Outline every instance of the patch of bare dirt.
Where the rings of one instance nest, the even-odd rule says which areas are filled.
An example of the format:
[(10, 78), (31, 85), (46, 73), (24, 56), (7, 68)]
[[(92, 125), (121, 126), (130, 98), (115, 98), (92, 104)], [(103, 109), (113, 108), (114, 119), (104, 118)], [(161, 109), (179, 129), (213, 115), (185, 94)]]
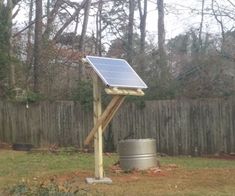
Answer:
[(113, 178), (119, 182), (128, 182), (142, 180), (145, 178), (151, 177), (155, 177), (168, 176), (170, 172), (178, 168), (179, 167), (175, 164), (170, 164), (163, 167), (153, 167), (146, 170), (142, 170), (134, 169), (130, 171), (123, 171), (120, 167), (119, 163), (116, 163), (110, 167), (110, 172), (111, 174), (115, 174), (116, 175), (111, 178)]
[(137, 170), (133, 170), (129, 172), (125, 172), (120, 169), (119, 165), (112, 165), (107, 172), (107, 176), (113, 180), (113, 184), (109, 185), (102, 184), (92, 185), (92, 186), (85, 183), (85, 178), (93, 176), (93, 171), (81, 171), (73, 172), (45, 177), (46, 178), (40, 180), (40, 187), (48, 187), (52, 184), (55, 184), (59, 191), (65, 193), (83, 193), (86, 195), (154, 195), (158, 192), (158, 195), (164, 195), (167, 193), (171, 194), (176, 193), (181, 194), (181, 193), (186, 195), (192, 192), (204, 195), (213, 195), (214, 192), (223, 193), (219, 191), (225, 191), (224, 187), (226, 186), (226, 194), (235, 190), (234, 185), (235, 181), (234, 177), (235, 173), (235, 169), (217, 169), (185, 170), (175, 164), (169, 164), (161, 167), (151, 168), (145, 171)]
[(12, 145), (8, 143), (2, 142), (0, 140), (0, 150), (8, 150), (12, 149)]

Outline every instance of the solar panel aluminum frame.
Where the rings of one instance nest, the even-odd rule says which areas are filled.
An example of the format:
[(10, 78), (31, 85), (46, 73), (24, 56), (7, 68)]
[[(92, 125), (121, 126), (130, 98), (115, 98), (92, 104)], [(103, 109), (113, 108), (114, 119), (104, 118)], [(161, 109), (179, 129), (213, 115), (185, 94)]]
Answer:
[[(129, 64), (126, 60), (122, 59), (112, 58), (105, 57), (91, 56), (86, 56), (86, 58), (89, 63), (92, 67), (96, 73), (102, 80), (107, 87), (118, 87), (123, 88), (140, 89), (144, 89), (148, 88), (146, 84), (145, 83), (135, 71)], [(125, 85), (116, 85), (112, 84), (112, 85), (108, 83), (108, 82), (96, 67), (91, 61), (89, 58), (96, 58), (112, 60), (117, 60), (125, 62), (129, 67), (132, 71), (133, 75), (134, 73), (136, 77), (142, 82), (143, 86), (137, 86), (131, 85), (133, 86)]]

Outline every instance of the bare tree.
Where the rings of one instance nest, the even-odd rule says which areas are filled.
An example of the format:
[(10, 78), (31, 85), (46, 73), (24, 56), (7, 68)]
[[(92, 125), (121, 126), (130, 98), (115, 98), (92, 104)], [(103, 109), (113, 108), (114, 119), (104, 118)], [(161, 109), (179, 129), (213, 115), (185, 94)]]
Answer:
[(88, 21), (90, 8), (91, 4), (91, 0), (87, 0), (86, 3), (84, 10), (84, 17), (83, 21), (82, 30), (79, 42), (79, 51), (82, 52), (84, 51), (84, 46), (85, 36), (86, 34)]
[(34, 91), (36, 92), (40, 92), (39, 80), (41, 67), (41, 63), (42, 45), (42, 16), (43, 12), (42, 7), (42, 0), (37, 0), (35, 6), (35, 12), (36, 10), (35, 17), (35, 31), (34, 48)]
[(159, 60), (161, 75), (162, 79), (166, 77), (167, 71), (167, 61), (166, 57), (165, 40), (165, 34), (164, 17), (164, 0), (157, 0), (158, 16), (158, 42), (159, 56), (160, 60)]
[(145, 48), (146, 32), (146, 28), (147, 10), (147, 0), (144, 0), (143, 4), (142, 6), (141, 0), (138, 0), (138, 6), (140, 21), (139, 29), (140, 31), (140, 45), (138, 58), (138, 62), (139, 66), (138, 68), (140, 73), (144, 73), (145, 57)]
[(99, 55), (100, 57), (102, 54), (102, 12), (103, 4), (103, 0), (99, 0), (97, 13), (96, 16), (96, 40), (95, 53)]
[[(10, 58), (13, 56), (12, 43), (12, 13), (14, 6), (14, 4), (12, 0), (8, 0), (7, 2), (8, 18), (8, 22), (9, 28), (8, 26), (9, 40), (9, 45), (8, 54)], [(14, 88), (16, 83), (15, 78), (15, 66), (13, 62), (10, 62), (10, 84), (11, 88)]]
[[(33, 26), (31, 26), (33, 25), (29, 26), (27, 34), (27, 55), (26, 64), (29, 66), (31, 66), (32, 62), (32, 41), (31, 43), (32, 36)], [(33, 0), (30, 0), (29, 5), (29, 9), (28, 24), (32, 23), (33, 11), (33, 4), (34, 4)]]
[(59, 37), (64, 31), (71, 23), (73, 21), (74, 21), (80, 12), (85, 6), (87, 1), (90, 1), (88, 0), (83, 0), (80, 4), (76, 9), (74, 12), (66, 21), (62, 26), (56, 33), (53, 39), (55, 41), (57, 41)]
[[(222, 42), (226, 41), (224, 40), (225, 38), (225, 34), (224, 25), (222, 19), (222, 18), (221, 14), (222, 15), (216, 0), (211, 0), (211, 6), (213, 14), (216, 20), (220, 26), (221, 30), (222, 40)], [(214, 7), (215, 2), (217, 4), (217, 8), (218, 8), (216, 12), (215, 7), (215, 5)], [(220, 16), (221, 18), (219, 18)]]
[(50, 10), (51, 2), (50, 0), (47, 0), (47, 14), (46, 12), (47, 21), (44, 33), (43, 34), (43, 38), (44, 40), (48, 40), (51, 32), (52, 32), (53, 28), (53, 22), (54, 22), (60, 8), (63, 3), (63, 0), (56, 0), (56, 2), (55, 2), (53, 7), (52, 10)]
[(201, 18), (199, 30), (199, 42), (200, 52), (202, 48), (202, 33), (204, 18), (204, 10), (205, 0), (202, 0), (201, 9)]
[(142, 7), (141, 0), (138, 0), (138, 5), (140, 20), (140, 53), (144, 53), (145, 49), (145, 45), (146, 31), (146, 27), (147, 11), (147, 0), (144, 0), (144, 4)]
[(134, 18), (135, 4), (135, 0), (129, 0), (129, 14), (128, 31), (128, 38), (127, 55), (127, 59), (130, 64), (132, 63), (133, 57), (133, 34), (134, 22)]

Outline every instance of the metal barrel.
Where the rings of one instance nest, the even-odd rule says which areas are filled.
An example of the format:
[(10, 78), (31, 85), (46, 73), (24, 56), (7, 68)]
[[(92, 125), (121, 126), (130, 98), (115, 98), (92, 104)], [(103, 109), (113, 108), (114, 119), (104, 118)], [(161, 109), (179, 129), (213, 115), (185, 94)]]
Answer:
[(129, 139), (127, 140), (123, 140), (119, 142), (118, 149), (120, 160), (120, 167), (125, 171), (131, 170), (134, 169), (145, 170), (156, 166), (157, 161), (156, 158), (156, 140), (154, 139)]

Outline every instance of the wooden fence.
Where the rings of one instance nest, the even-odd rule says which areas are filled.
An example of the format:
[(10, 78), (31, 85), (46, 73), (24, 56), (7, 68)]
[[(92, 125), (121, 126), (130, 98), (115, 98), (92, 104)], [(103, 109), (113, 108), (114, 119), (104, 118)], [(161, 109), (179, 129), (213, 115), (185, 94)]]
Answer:
[[(114, 118), (106, 133), (104, 138), (107, 150), (117, 145), (118, 141), (124, 138), (155, 138), (157, 141), (157, 151), (173, 155), (185, 154), (192, 155), (209, 154), (222, 151), (230, 153), (235, 151), (235, 100), (231, 98), (229, 99), (211, 99), (189, 100), (153, 101), (146, 101), (144, 108), (132, 103), (128, 103), (124, 104)], [(75, 146), (82, 147), (85, 138), (93, 125), (92, 118), (92, 113), (83, 109), (78, 102), (66, 101), (51, 102), (47, 101), (43, 102), (30, 104), (28, 110), (24, 104), (7, 102), (0, 102), (0, 141), (12, 143), (31, 143), (37, 146), (47, 146), (51, 144), (57, 144), (61, 146)]]

